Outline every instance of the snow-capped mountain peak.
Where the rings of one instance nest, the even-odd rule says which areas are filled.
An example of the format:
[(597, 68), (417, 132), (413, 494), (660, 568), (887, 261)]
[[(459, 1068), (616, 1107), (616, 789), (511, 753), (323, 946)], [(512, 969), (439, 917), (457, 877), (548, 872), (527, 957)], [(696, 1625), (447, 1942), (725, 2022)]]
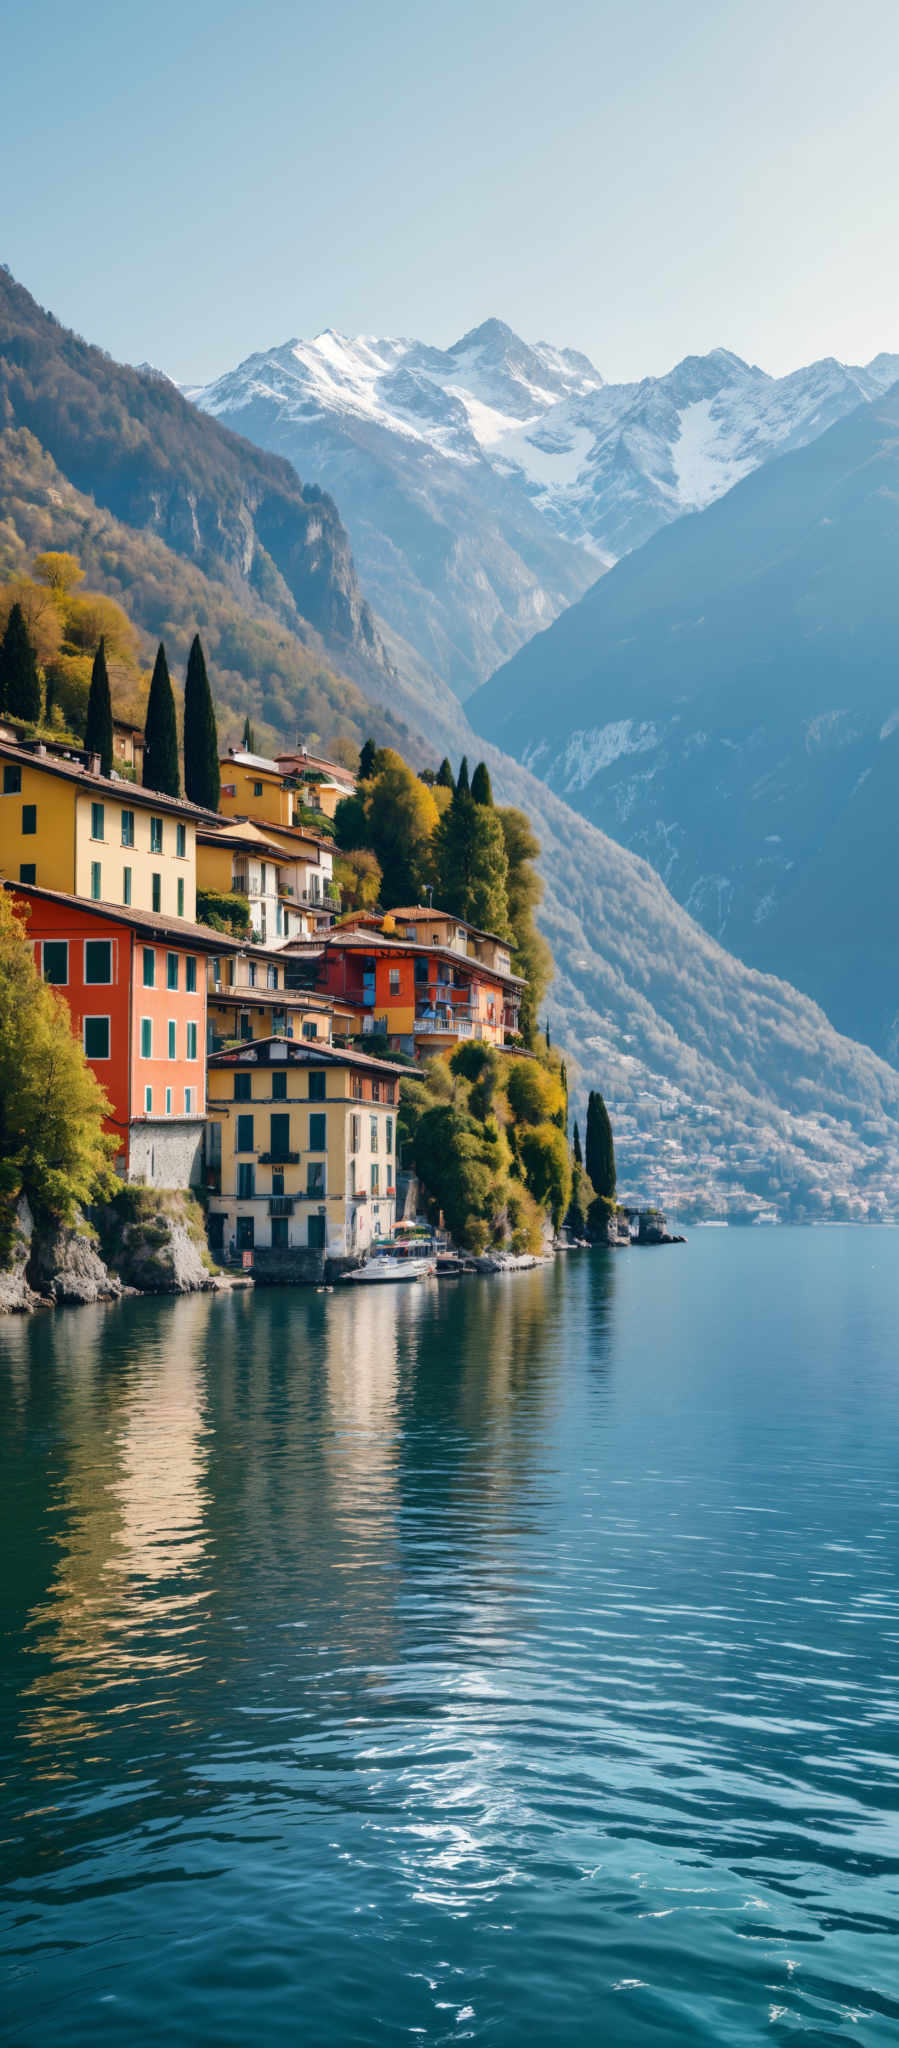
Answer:
[(876, 397), (899, 378), (899, 357), (883, 353), (863, 368), (826, 358), (778, 379), (723, 346), (684, 358), (661, 376), (612, 384), (578, 350), (523, 340), (506, 322), (491, 316), (444, 349), (407, 336), (348, 335), (331, 328), (259, 353), (192, 397), (229, 424), (294, 461), (299, 471), (333, 491), (351, 536), (360, 572), (382, 615), (464, 694), (611, 563), (679, 514), (703, 508), (770, 457), (805, 445), (862, 401)]

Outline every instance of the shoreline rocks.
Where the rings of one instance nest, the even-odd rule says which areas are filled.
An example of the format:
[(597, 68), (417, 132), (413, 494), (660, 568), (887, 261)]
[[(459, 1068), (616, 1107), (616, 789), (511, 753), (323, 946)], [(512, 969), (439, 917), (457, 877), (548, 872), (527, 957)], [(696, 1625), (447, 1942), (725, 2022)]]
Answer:
[(43, 1307), (89, 1305), (137, 1294), (178, 1294), (216, 1290), (227, 1283), (214, 1271), (206, 1243), (202, 1213), (192, 1195), (124, 1186), (109, 1202), (97, 1206), (72, 1226), (38, 1226), (24, 1197), (17, 1202), (7, 1263), (0, 1271), (0, 1314), (31, 1313)]

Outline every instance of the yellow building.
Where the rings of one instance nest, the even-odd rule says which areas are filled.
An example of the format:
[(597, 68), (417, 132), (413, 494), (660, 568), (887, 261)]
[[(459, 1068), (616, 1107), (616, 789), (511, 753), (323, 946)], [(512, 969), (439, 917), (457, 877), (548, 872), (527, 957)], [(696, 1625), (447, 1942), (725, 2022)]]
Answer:
[(214, 1252), (253, 1253), (262, 1270), (274, 1263), (281, 1277), (315, 1277), (325, 1262), (354, 1261), (374, 1240), (390, 1237), (395, 1217), (396, 1115), (401, 1068), (350, 1050), (275, 1037), (211, 1056), (207, 1078), (207, 1172), (210, 1242)]
[(79, 898), (196, 921), (196, 827), (209, 814), (183, 800), (167, 797), (126, 780), (102, 776), (78, 757), (39, 743), (20, 747), (0, 739), (0, 871), (10, 879), (71, 894)]

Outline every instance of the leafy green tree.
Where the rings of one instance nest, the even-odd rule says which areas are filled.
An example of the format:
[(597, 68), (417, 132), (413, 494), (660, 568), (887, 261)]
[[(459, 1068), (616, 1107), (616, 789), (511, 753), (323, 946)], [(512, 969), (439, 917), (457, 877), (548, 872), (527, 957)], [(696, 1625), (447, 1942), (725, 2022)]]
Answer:
[(607, 1201), (615, 1201), (617, 1178), (613, 1134), (607, 1108), (600, 1092), (591, 1090), (588, 1099), (585, 1145), (585, 1163), (587, 1174), (598, 1196)]
[(340, 888), (342, 911), (373, 910), (379, 902), (382, 882), (381, 869), (373, 853), (367, 848), (361, 847), (343, 852), (334, 860), (334, 878)]
[(382, 871), (381, 900), (385, 909), (418, 903), (430, 870), (431, 842), (437, 821), (437, 808), (431, 792), (393, 749), (379, 750), (380, 765), (365, 798), (367, 841)]
[(184, 701), (184, 770), (185, 792), (190, 801), (214, 811), (218, 809), (220, 797), (220, 780), (218, 738), (215, 714), (202, 646), (198, 633), (192, 642), (188, 657)]
[(71, 1223), (79, 1206), (110, 1192), (115, 1182), (109, 1166), (119, 1141), (104, 1133), (103, 1124), (111, 1109), (73, 1031), (68, 1004), (39, 976), (23, 922), (6, 892), (0, 891), (0, 1190), (8, 1206), (24, 1193), (36, 1219)]
[(521, 1006), (521, 1030), (526, 1044), (533, 1048), (536, 1039), (539, 1010), (553, 971), (552, 953), (535, 922), (535, 912), (543, 893), (542, 881), (534, 865), (541, 849), (527, 815), (518, 809), (503, 807), (495, 812), (502, 826), (508, 865), (506, 889), (510, 924), (515, 936), (512, 964), (515, 972), (527, 979)]
[(112, 706), (104, 640), (101, 635), (93, 661), (85, 729), (85, 751), (100, 756), (100, 773), (106, 776), (111, 774), (113, 762), (113, 729)]
[(28, 632), (21, 604), (15, 601), (10, 610), (0, 650), (0, 708), (13, 717), (30, 722), (38, 721), (41, 711), (41, 691), (35, 650)]
[(572, 1171), (570, 1155), (564, 1134), (554, 1122), (526, 1126), (520, 1137), (519, 1148), (528, 1188), (540, 1206), (549, 1209), (555, 1231), (559, 1229), (568, 1210), (572, 1191)]
[(333, 824), (335, 844), (343, 851), (351, 851), (367, 847), (369, 833), (364, 795), (357, 792), (340, 800), (336, 806)]
[(476, 804), (492, 807), (493, 801), (492, 788), (489, 773), (485, 763), (481, 761), (476, 767), (471, 782), (471, 795)]
[(475, 802), (460, 769), (460, 778), (451, 801), (441, 817), (434, 836), (434, 866), (438, 907), (479, 927), (512, 939), (506, 889), (508, 866), (503, 828), (498, 813)]
[(444, 756), (436, 775), (436, 782), (439, 786), (448, 788), (451, 792), (455, 790), (455, 780), (449, 759)]
[(164, 644), (160, 642), (156, 654), (147, 707), (144, 738), (143, 783), (145, 787), (175, 797), (181, 793), (175, 704)]

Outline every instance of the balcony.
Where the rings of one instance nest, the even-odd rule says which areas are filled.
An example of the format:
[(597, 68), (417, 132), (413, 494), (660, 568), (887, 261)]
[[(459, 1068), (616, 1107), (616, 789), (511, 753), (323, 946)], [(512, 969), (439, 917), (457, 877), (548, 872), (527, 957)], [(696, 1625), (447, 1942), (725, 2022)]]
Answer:
[(277, 1152), (265, 1151), (258, 1155), (259, 1163), (276, 1167), (299, 1164), (301, 1155), (298, 1151), (289, 1151)]
[(473, 1022), (455, 1012), (452, 1016), (448, 1015), (445, 1020), (425, 1017), (416, 1017), (413, 1028), (414, 1036), (429, 1035), (469, 1038), (479, 1035)]
[(269, 1214), (273, 1217), (288, 1217), (294, 1214), (294, 1198), (281, 1195), (269, 1197)]
[(364, 1189), (350, 1191), (350, 1199), (359, 1203), (363, 1203), (368, 1201), (368, 1191)]

